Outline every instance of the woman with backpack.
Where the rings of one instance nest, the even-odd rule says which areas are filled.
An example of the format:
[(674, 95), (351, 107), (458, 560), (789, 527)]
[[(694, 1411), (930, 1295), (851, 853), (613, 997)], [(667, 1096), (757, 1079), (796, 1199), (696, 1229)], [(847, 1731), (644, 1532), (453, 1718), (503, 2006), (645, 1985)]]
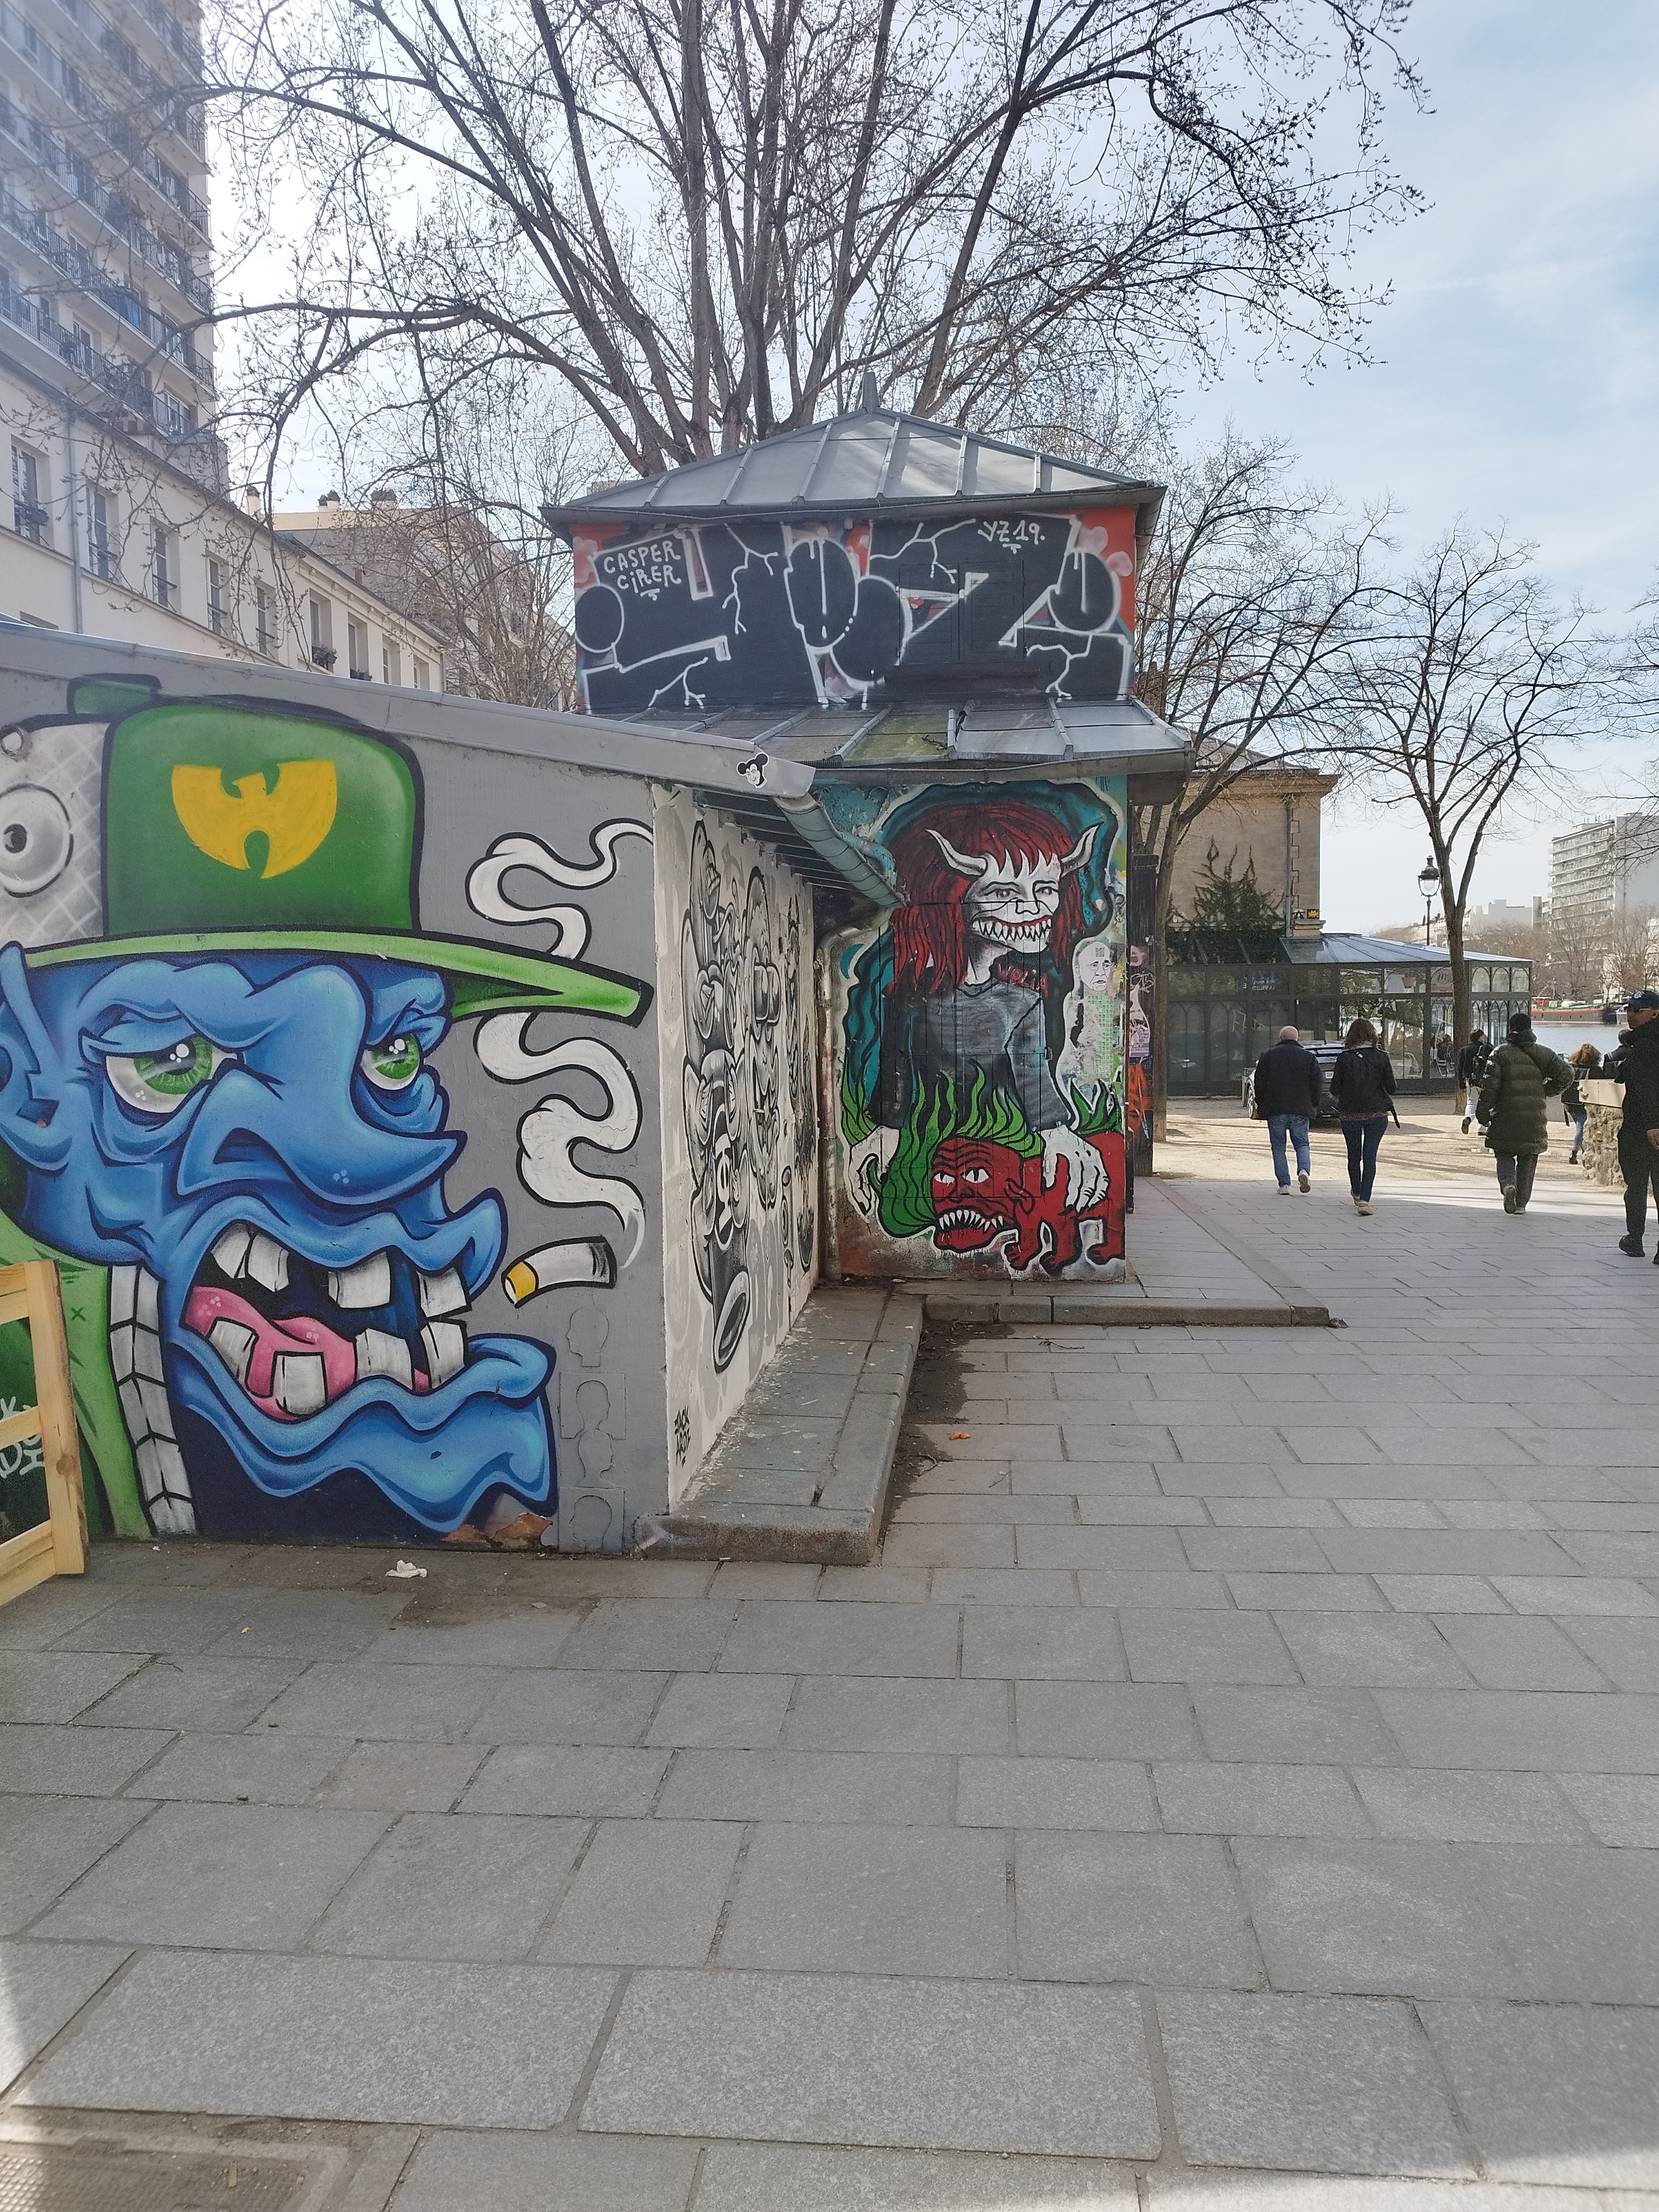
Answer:
[(1379, 1147), (1394, 1106), (1395, 1078), (1389, 1057), (1379, 1044), (1371, 1022), (1359, 1017), (1350, 1024), (1331, 1077), (1330, 1091), (1339, 1108), (1347, 1152), (1351, 1189), (1357, 1214), (1369, 1217)]

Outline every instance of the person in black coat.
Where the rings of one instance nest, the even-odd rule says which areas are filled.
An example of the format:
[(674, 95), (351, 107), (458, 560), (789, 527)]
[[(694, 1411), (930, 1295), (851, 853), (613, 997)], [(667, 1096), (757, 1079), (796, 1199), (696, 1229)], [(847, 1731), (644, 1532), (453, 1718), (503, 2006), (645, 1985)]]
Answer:
[(1648, 1191), (1650, 1185), (1659, 1206), (1659, 990), (1646, 988), (1633, 994), (1626, 1005), (1629, 1028), (1620, 1035), (1618, 1050), (1608, 1057), (1607, 1072), (1624, 1085), (1623, 1113), (1618, 1136), (1618, 1155), (1626, 1185), (1626, 1234), (1619, 1247), (1627, 1256), (1643, 1257)]
[(1299, 1032), (1293, 1024), (1280, 1029), (1277, 1042), (1260, 1057), (1254, 1072), (1253, 1090), (1256, 1113), (1267, 1121), (1279, 1194), (1288, 1194), (1291, 1182), (1285, 1150), (1287, 1134), (1294, 1146), (1299, 1188), (1304, 1194), (1310, 1190), (1311, 1161), (1309, 1137), (1310, 1121), (1318, 1112), (1322, 1081), (1317, 1060), (1299, 1043)]
[(1471, 1093), (1478, 1095), (1483, 1077), (1486, 1061), (1492, 1048), (1484, 1031), (1478, 1027), (1472, 1031), (1468, 1042), (1457, 1054), (1455, 1109), (1462, 1118), (1462, 1134), (1468, 1134), (1472, 1118)]
[(1394, 1106), (1395, 1079), (1389, 1057), (1378, 1043), (1372, 1023), (1360, 1017), (1351, 1024), (1332, 1074), (1331, 1091), (1340, 1109), (1347, 1152), (1351, 1188), (1356, 1212), (1370, 1215), (1379, 1146)]

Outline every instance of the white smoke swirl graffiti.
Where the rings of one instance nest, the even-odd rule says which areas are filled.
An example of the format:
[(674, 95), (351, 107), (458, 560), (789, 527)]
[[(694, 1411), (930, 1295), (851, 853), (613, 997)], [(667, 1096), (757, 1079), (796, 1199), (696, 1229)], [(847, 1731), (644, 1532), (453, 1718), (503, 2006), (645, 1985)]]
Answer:
[(595, 1038), (571, 1038), (541, 1051), (526, 1050), (524, 1038), (533, 1015), (514, 1013), (493, 1016), (480, 1024), (475, 1049), (487, 1072), (504, 1082), (522, 1082), (569, 1068), (580, 1069), (598, 1079), (606, 1093), (605, 1109), (598, 1116), (585, 1115), (572, 1100), (556, 1093), (544, 1097), (520, 1122), (518, 1172), (527, 1190), (549, 1206), (601, 1205), (617, 1215), (629, 1240), (619, 1265), (630, 1265), (641, 1246), (645, 1231), (644, 1205), (638, 1191), (623, 1179), (588, 1174), (571, 1157), (577, 1142), (614, 1154), (628, 1151), (638, 1138), (641, 1116), (641, 1101), (631, 1073), (615, 1052)]

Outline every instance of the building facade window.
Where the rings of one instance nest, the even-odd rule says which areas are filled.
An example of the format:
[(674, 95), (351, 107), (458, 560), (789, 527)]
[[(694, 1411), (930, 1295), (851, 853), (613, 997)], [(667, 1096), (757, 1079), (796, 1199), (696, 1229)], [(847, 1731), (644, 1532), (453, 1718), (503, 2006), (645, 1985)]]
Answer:
[(207, 564), (207, 599), (210, 625), (216, 635), (222, 636), (227, 634), (226, 582), (224, 563), (210, 556)]
[(414, 687), (420, 690), (430, 689), (430, 682), (428, 664), (422, 659), (417, 656), (412, 661), (412, 677)]
[(102, 580), (111, 580), (115, 572), (112, 548), (114, 502), (112, 496), (91, 483), (87, 488), (87, 566), (91, 574)]
[(383, 642), (382, 657), (382, 680), (389, 686), (401, 686), (402, 682), (400, 647), (396, 642)]
[(13, 513), (14, 528), (20, 536), (38, 545), (50, 544), (50, 519), (41, 496), (46, 471), (43, 459), (25, 447), (12, 444), (12, 468), (14, 493)]
[(177, 611), (179, 600), (176, 553), (171, 532), (157, 525), (152, 531), (150, 568), (151, 595), (158, 606), (173, 611)]
[(264, 585), (257, 585), (255, 590), (256, 642), (258, 650), (264, 654), (274, 657), (275, 648), (274, 611), (271, 593)]
[(308, 601), (308, 620), (311, 660), (316, 667), (331, 671), (335, 665), (337, 655), (332, 641), (331, 625), (331, 604), (328, 599), (313, 594)]
[(363, 681), (371, 681), (368, 662), (368, 624), (351, 618), (348, 623), (349, 673), (353, 679)]

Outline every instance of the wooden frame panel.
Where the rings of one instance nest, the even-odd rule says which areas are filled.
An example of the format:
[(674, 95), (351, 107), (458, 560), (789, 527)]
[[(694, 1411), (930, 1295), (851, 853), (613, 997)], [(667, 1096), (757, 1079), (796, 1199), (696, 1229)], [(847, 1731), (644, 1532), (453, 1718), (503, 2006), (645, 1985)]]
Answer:
[(0, 1422), (0, 1448), (39, 1436), (42, 1443), (48, 1520), (0, 1545), (0, 1604), (55, 1574), (83, 1573), (87, 1536), (80, 1454), (58, 1270), (50, 1261), (33, 1261), (0, 1268), (0, 1322), (26, 1319), (30, 1326), (37, 1394), (37, 1405)]

